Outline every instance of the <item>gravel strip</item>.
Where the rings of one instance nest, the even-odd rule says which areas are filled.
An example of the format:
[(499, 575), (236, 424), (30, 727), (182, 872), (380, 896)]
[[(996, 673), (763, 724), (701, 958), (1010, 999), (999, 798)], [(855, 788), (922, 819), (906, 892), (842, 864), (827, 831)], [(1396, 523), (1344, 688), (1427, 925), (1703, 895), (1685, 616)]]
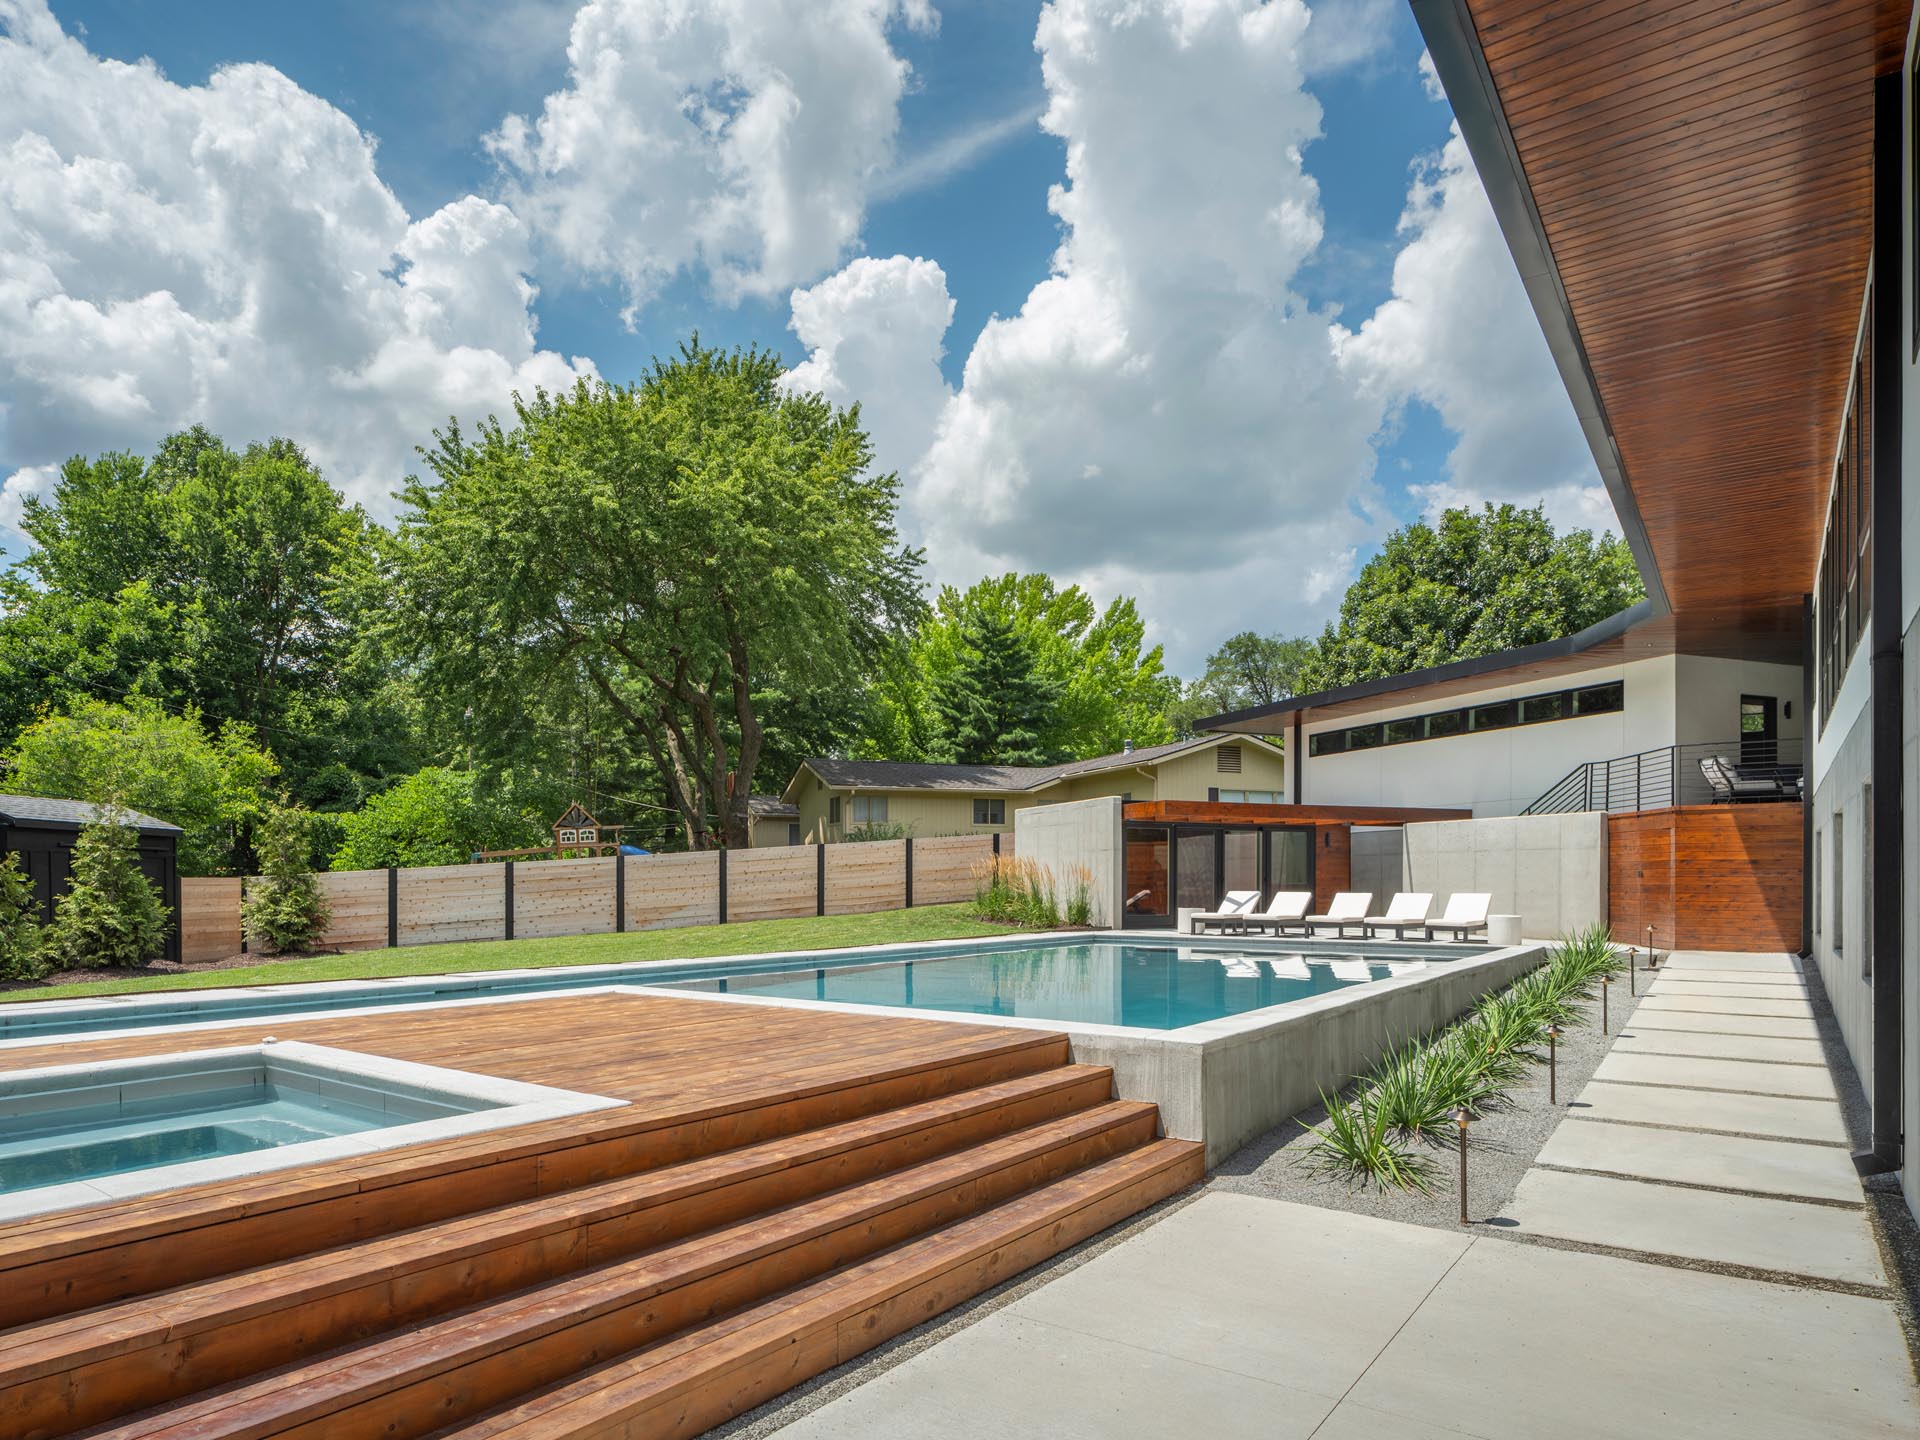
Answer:
[[(1471, 1126), (1468, 1155), (1468, 1212), (1474, 1220), (1501, 1226), (1501, 1214), (1518, 1184), (1637, 1006), (1624, 972), (1613, 983), (1608, 1007), (1611, 1033), (1602, 1036), (1597, 999), (1558, 1043), (1558, 1109), (1548, 1104), (1549, 1080), (1544, 1047), (1540, 1060), (1498, 1105)], [(1451, 1147), (1435, 1147), (1430, 1193), (1351, 1184), (1346, 1178), (1317, 1175), (1309, 1164), (1310, 1127), (1324, 1122), (1325, 1109), (1317, 1105), (1254, 1140), (1216, 1167), (1210, 1187), (1438, 1228), (1459, 1230), (1457, 1151)]]

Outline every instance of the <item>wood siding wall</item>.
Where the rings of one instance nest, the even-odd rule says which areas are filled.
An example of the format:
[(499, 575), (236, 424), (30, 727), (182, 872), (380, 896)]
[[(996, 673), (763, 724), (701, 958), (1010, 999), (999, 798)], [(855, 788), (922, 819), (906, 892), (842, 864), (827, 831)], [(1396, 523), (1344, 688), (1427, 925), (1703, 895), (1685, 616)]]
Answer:
[(1315, 902), (1314, 913), (1325, 914), (1334, 895), (1351, 887), (1351, 826), (1317, 826), (1314, 831), (1316, 849), (1314, 876)]
[(1651, 924), (1658, 948), (1736, 951), (1798, 951), (1802, 924), (1802, 807), (1794, 803), (1678, 807), (1608, 817), (1608, 920), (1616, 938), (1624, 943), (1643, 941)]
[[(617, 921), (619, 882), (613, 857), (514, 863), (510, 910), (506, 865), (490, 864), (326, 873), (318, 877), (332, 907), (332, 919), (319, 947), (344, 950), (403, 945), (498, 939), (513, 938), (558, 937), (713, 924), (722, 920), (721, 855), (712, 851), (625, 858), (625, 926)], [(804, 845), (728, 852), (724, 888), (726, 921), (877, 912), (904, 908), (908, 901), (909, 843), (896, 841), (826, 845)], [(182, 879), (182, 951), (190, 962), (225, 958), (241, 951), (240, 878)], [(934, 838), (911, 843), (912, 904), (956, 903), (974, 894), (974, 871), (994, 853), (993, 835)], [(1013, 854), (1013, 836), (1001, 835), (1001, 853)], [(389, 916), (390, 894), (398, 904)]]

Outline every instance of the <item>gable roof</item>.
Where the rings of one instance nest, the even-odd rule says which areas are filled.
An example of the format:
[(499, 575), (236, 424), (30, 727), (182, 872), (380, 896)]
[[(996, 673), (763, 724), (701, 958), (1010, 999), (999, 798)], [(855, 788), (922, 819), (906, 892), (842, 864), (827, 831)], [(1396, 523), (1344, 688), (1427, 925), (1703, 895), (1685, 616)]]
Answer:
[(830, 787), (839, 788), (956, 791), (1030, 792), (1067, 780), (1105, 771), (1153, 765), (1180, 755), (1240, 740), (1233, 735), (1205, 735), (1190, 739), (1047, 766), (966, 765), (809, 758), (802, 763)]
[[(14, 795), (0, 795), (0, 823), (16, 823), (40, 825), (84, 825), (96, 822), (103, 807), (89, 802), (57, 798)], [(137, 811), (125, 810), (126, 820), (138, 830), (177, 835), (183, 833), (179, 827), (158, 818)]]
[(799, 819), (799, 806), (784, 801), (781, 797), (755, 794), (749, 796), (749, 814), (754, 819)]

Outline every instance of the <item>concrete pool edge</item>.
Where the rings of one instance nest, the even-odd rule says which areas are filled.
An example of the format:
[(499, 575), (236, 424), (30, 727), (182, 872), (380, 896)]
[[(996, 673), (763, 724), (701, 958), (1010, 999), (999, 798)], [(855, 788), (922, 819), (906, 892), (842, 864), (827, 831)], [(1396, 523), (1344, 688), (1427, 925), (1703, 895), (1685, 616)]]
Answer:
[(325, 1087), (332, 1079), (348, 1083), (374, 1082), (402, 1093), (478, 1102), (486, 1108), (222, 1157), (190, 1161), (0, 1194), (0, 1225), (36, 1216), (166, 1191), (374, 1153), (626, 1105), (622, 1099), (307, 1042), (267, 1040), (259, 1043), (0, 1072), (0, 1102), (33, 1091), (35, 1086), (70, 1078), (97, 1087), (112, 1084), (118, 1071), (143, 1081), (178, 1075), (183, 1081), (212, 1063), (244, 1066), (248, 1060), (296, 1088)]
[[(1205, 1142), (1209, 1169), (1251, 1139), (1308, 1108), (1372, 1065), (1391, 1046), (1437, 1029), (1462, 1015), (1481, 995), (1503, 988), (1546, 960), (1550, 946), (1535, 941), (1228, 1017), (1164, 1031), (1008, 1016), (624, 985), (611, 988), (642, 995), (669, 994), (711, 1002), (910, 1017), (949, 1023), (1025, 1028), (1067, 1035), (1075, 1062), (1112, 1067), (1118, 1098), (1154, 1102), (1159, 1108), (1165, 1136)], [(1086, 938), (1115, 939), (1135, 932), (1094, 932)]]

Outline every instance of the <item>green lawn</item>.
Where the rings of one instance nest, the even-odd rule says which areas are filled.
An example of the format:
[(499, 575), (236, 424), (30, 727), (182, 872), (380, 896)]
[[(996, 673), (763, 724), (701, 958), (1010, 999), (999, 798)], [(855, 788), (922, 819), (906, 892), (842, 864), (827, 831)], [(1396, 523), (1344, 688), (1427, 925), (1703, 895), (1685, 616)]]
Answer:
[(938, 940), (1007, 933), (1007, 927), (972, 918), (968, 903), (869, 914), (752, 922), (590, 936), (442, 944), (267, 961), (251, 967), (150, 975), (0, 992), (0, 1003), (148, 991), (425, 975), (500, 969), (637, 962)]

